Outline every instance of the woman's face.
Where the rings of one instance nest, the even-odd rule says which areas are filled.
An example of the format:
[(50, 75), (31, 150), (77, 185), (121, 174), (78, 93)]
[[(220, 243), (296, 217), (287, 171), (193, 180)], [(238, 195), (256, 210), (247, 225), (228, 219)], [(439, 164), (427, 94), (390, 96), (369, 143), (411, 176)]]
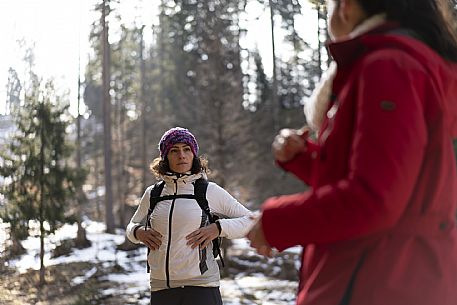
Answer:
[(333, 41), (338, 40), (347, 36), (354, 30), (354, 28), (366, 18), (365, 14), (356, 0), (327, 0), (328, 20), (329, 33), (331, 38)]
[(173, 172), (182, 174), (190, 171), (192, 167), (192, 164), (194, 156), (190, 146), (184, 143), (177, 143), (172, 146), (167, 155), (169, 163), (170, 170)]
[(339, 5), (338, 0), (327, 0), (327, 11), (328, 17), (327, 15), (328, 25), (328, 29), (331, 40), (337, 40), (338, 36), (338, 25), (337, 23), (339, 22), (338, 11)]

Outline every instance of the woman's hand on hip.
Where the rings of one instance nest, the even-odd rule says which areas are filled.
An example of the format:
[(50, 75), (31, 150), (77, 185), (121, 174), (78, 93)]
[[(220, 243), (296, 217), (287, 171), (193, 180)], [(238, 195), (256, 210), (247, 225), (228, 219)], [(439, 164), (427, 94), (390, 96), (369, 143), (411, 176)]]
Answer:
[(158, 232), (151, 228), (149, 228), (145, 230), (143, 229), (139, 229), (136, 231), (136, 235), (138, 239), (139, 240), (145, 244), (148, 248), (152, 250), (158, 250), (161, 244), (162, 235)]
[(209, 225), (198, 229), (186, 236), (187, 241), (187, 245), (190, 245), (192, 249), (197, 248), (195, 247), (200, 246), (203, 248), (207, 247), (212, 241), (213, 240), (219, 236), (219, 231), (215, 223), (213, 223)]

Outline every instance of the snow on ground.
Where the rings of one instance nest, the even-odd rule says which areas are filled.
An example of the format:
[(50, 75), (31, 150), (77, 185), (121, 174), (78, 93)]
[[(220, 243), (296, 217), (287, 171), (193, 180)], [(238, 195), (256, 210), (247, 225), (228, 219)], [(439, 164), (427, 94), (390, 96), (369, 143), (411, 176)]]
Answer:
[[(91, 247), (84, 249), (74, 249), (70, 255), (55, 258), (51, 258), (50, 249), (54, 249), (61, 240), (76, 238), (77, 225), (65, 225), (54, 234), (45, 239), (46, 254), (45, 261), (46, 266), (75, 262), (84, 262), (101, 263), (103, 267), (108, 268), (116, 263), (124, 269), (129, 273), (113, 273), (100, 279), (107, 280), (119, 284), (102, 292), (106, 295), (128, 295), (138, 300), (136, 304), (143, 305), (149, 304), (149, 297), (148, 293), (149, 283), (145, 260), (146, 256), (146, 249), (142, 248), (129, 252), (116, 250), (116, 246), (124, 241), (124, 231), (119, 230), (114, 234), (106, 234), (104, 224), (87, 220), (83, 223), (87, 232), (87, 237), (92, 243)], [(255, 304), (270, 305), (290, 305), (295, 304), (295, 293), (297, 285), (296, 281), (279, 280), (268, 277), (261, 273), (251, 274), (240, 272), (233, 279), (224, 277), (221, 281), (221, 291), (225, 305), (251, 305)], [(38, 236), (32, 236), (22, 243), (28, 253), (17, 259), (9, 262), (10, 266), (15, 268), (20, 272), (24, 272), (30, 268), (38, 270), (40, 265), (39, 260), (39, 240)], [(96, 273), (98, 267), (93, 267), (83, 275), (73, 279), (71, 285), (80, 285)], [(246, 239), (234, 240), (233, 246), (238, 250), (244, 250), (249, 253), (249, 246)], [(300, 251), (297, 247), (289, 251)], [(0, 245), (5, 241), (0, 240)]]
[[(72, 255), (52, 258), (49, 250), (54, 249), (62, 240), (76, 238), (77, 226), (66, 224), (55, 233), (49, 236), (45, 240), (45, 247), (46, 251), (44, 259), (45, 266), (74, 262), (113, 262), (126, 256), (124, 252), (115, 250), (116, 245), (124, 242), (124, 235), (120, 232), (115, 235), (103, 233), (105, 229), (104, 224), (90, 221), (85, 222), (88, 238), (92, 241), (92, 246), (83, 250), (73, 249)], [(40, 244), (39, 236), (33, 235), (21, 243), (28, 252), (19, 259), (11, 261), (10, 266), (15, 268), (22, 273), (29, 269), (33, 269), (38, 270), (40, 266), (39, 258)]]

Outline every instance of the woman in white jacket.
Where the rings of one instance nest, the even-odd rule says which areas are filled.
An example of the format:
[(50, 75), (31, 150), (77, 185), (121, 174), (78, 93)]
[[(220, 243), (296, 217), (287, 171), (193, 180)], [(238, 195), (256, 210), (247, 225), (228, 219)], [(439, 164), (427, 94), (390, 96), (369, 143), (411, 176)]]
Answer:
[(150, 271), (151, 305), (220, 305), (222, 301), (219, 289), (220, 279), (219, 268), (212, 253), (212, 240), (220, 236), (231, 239), (245, 236), (253, 224), (253, 214), (216, 183), (208, 182), (206, 197), (211, 213), (220, 214), (227, 218), (217, 220), (216, 223), (209, 224), (204, 213), (195, 199), (174, 197), (175, 195), (194, 194), (194, 182), (200, 178), (206, 179), (207, 161), (198, 155), (198, 145), (196, 139), (187, 129), (176, 127), (166, 131), (159, 142), (160, 157), (151, 162), (151, 169), (156, 176), (165, 183), (161, 196), (170, 195), (170, 199), (158, 201), (148, 220), (147, 218), (152, 186), (148, 187), (142, 196), (141, 201), (126, 230), (127, 237), (134, 243), (143, 243), (149, 248), (148, 263)]

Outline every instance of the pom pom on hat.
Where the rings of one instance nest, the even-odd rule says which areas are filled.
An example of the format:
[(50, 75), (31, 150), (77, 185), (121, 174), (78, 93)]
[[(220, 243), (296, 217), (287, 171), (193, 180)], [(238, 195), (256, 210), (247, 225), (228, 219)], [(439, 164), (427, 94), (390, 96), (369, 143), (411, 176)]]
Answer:
[(163, 161), (174, 144), (180, 143), (184, 143), (190, 146), (194, 156), (198, 156), (198, 148), (199, 150), (198, 144), (193, 134), (188, 130), (184, 128), (178, 127), (174, 127), (165, 132), (161, 138), (159, 145), (160, 156)]

